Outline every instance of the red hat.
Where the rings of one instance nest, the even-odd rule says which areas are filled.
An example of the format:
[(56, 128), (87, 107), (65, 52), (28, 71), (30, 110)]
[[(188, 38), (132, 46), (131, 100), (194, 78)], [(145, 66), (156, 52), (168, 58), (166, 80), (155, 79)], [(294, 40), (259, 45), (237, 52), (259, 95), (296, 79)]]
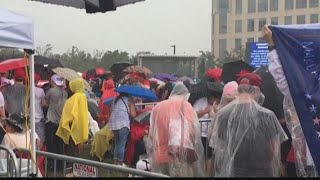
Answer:
[(256, 74), (252, 73), (249, 73), (241, 75), (238, 79), (238, 83), (239, 85), (246, 84), (256, 86), (260, 88), (262, 83), (262, 80), (260, 76)]
[(22, 68), (18, 68), (20, 69), (16, 69), (14, 72), (14, 78), (17, 79), (24, 79), (26, 77), (26, 73), (24, 69)]
[(40, 81), (41, 79), (40, 75), (39, 74), (35, 72), (34, 75), (34, 80), (36, 81)]

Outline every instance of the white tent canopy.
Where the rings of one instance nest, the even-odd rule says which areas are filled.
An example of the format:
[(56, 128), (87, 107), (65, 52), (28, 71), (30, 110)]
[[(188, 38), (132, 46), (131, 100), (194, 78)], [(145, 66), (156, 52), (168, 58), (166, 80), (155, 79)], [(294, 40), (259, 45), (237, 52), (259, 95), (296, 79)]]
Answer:
[(5, 9), (0, 8), (0, 46), (3, 47), (17, 48), (26, 49), (34, 49), (34, 29), (33, 20), (30, 18), (24, 16)]
[[(34, 25), (32, 19), (5, 9), (0, 8), (0, 47), (18, 48), (28, 50), (34, 50)], [(35, 103), (34, 84), (34, 57), (31, 53), (29, 58), (30, 78), (30, 112), (31, 134), (31, 155), (35, 155), (36, 151), (35, 150), (35, 120), (35, 106), (34, 101)], [(36, 166), (33, 161), (30, 165), (34, 175), (36, 172)]]

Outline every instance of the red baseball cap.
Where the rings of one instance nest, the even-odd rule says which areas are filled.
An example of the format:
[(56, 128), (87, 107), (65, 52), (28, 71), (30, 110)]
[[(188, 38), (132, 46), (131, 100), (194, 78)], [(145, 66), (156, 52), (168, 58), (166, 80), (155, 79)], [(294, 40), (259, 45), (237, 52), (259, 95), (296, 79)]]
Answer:
[(24, 79), (26, 77), (26, 73), (24, 69), (22, 68), (18, 68), (20, 69), (16, 69), (14, 72), (14, 78), (17, 79)]
[(241, 75), (238, 79), (238, 84), (240, 85), (245, 84), (259, 87), (260, 89), (262, 82), (262, 80), (260, 76), (256, 74), (252, 73), (249, 73)]

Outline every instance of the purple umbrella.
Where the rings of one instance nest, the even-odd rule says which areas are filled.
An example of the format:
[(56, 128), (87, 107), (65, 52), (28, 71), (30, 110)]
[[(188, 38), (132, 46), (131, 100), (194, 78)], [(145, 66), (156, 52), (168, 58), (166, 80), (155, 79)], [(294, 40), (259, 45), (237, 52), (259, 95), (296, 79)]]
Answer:
[(157, 74), (153, 77), (163, 81), (166, 79), (168, 79), (170, 81), (175, 81), (178, 79), (174, 76), (166, 73), (159, 73)]

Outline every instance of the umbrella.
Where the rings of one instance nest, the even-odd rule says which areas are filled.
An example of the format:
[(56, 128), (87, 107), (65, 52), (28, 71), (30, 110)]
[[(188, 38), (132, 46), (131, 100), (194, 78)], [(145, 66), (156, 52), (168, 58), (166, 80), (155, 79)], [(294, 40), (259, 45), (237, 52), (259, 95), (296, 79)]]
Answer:
[(203, 97), (207, 97), (208, 95), (221, 96), (223, 91), (223, 86), (221, 83), (205, 81), (203, 81), (195, 85), (189, 84), (187, 87), (191, 95), (189, 99), (190, 104), (194, 104), (196, 100), (197, 100)]
[(152, 74), (151, 70), (150, 70), (147, 68), (142, 66), (134, 65), (132, 66), (130, 66), (123, 70), (124, 72), (133, 73), (138, 73), (143, 74), (148, 78), (150, 78)]
[(149, 100), (154, 100), (154, 101), (158, 99), (156, 95), (152, 90), (144, 88), (140, 86), (134, 85), (123, 85), (115, 89), (116, 92), (121, 93), (125, 93), (135, 97), (138, 97), (143, 98)]
[[(69, 81), (70, 81), (77, 78), (82, 78), (77, 72), (71, 69), (67, 68), (63, 68), (57, 67), (59, 68), (55, 68), (54, 67), (53, 72), (59, 75), (65, 79)], [(87, 81), (83, 79), (83, 81), (84, 85), (87, 90), (91, 91), (92, 89), (91, 87)]]
[(132, 66), (132, 64), (128, 63), (116, 63), (118, 64), (113, 64), (110, 69), (111, 72), (115, 75), (114, 80), (116, 82), (117, 82), (125, 76), (126, 74), (127, 73), (123, 72), (123, 70), (130, 66)]
[(181, 81), (183, 81), (181, 82), (192, 84), (196, 84), (194, 80), (186, 76), (182, 76), (184, 77), (181, 77), (176, 80)]
[(117, 8), (118, 7), (126, 5), (131, 4), (142, 1), (145, 1), (143, 0), (28, 0), (31, 1), (35, 1), (39, 2), (52, 4), (66, 6), (81, 9), (85, 9), (87, 14), (88, 13), (106, 12), (109, 11), (115, 11)]
[(223, 65), (223, 69), (221, 77), (222, 80), (225, 84), (231, 81), (237, 81), (238, 78), (237, 75), (238, 74), (243, 70), (246, 70), (250, 72), (254, 71), (254, 68), (249, 65), (243, 61), (236, 61), (234, 62), (226, 63)]
[(110, 97), (106, 99), (103, 101), (104, 106), (105, 105), (111, 105), (116, 98), (117, 97)]
[(267, 66), (263, 66), (259, 68), (254, 72), (254, 73), (258, 74), (262, 79), (262, 84), (260, 88), (265, 97), (265, 100), (263, 106), (264, 107), (274, 112), (279, 119), (284, 117), (283, 104), (283, 100), (284, 96), (283, 95), (278, 88), (274, 79), (270, 72), (268, 70)]
[(151, 111), (147, 111), (143, 112), (138, 116), (134, 119), (140, 123), (150, 123), (150, 119)]
[(48, 58), (43, 56), (35, 56), (34, 61), (35, 59), (35, 72), (37, 72), (40, 76), (42, 80), (49, 80), (52, 75), (54, 74), (52, 70), (53, 68), (62, 67), (63, 67), (62, 63), (57, 59)]
[(18, 69), (24, 67), (26, 64), (29, 65), (29, 61), (23, 58), (19, 58), (17, 59), (9, 59), (1, 62), (0, 65), (0, 72), (6, 72), (10, 70)]
[(59, 61), (61, 60), (49, 58), (42, 56), (36, 56), (34, 57), (35, 65), (40, 65), (48, 67), (50, 69), (52, 69), (58, 67), (63, 67), (62, 63)]
[(164, 81), (165, 79), (169, 79), (171, 81), (175, 81), (178, 79), (174, 76), (166, 73), (159, 73), (154, 76), (154, 77), (160, 80)]
[(87, 80), (91, 79), (95, 79), (97, 77), (104, 75), (106, 71), (105, 70), (105, 69), (101, 67), (97, 67), (97, 68), (87, 70), (83, 72), (83, 76), (82, 77)]

